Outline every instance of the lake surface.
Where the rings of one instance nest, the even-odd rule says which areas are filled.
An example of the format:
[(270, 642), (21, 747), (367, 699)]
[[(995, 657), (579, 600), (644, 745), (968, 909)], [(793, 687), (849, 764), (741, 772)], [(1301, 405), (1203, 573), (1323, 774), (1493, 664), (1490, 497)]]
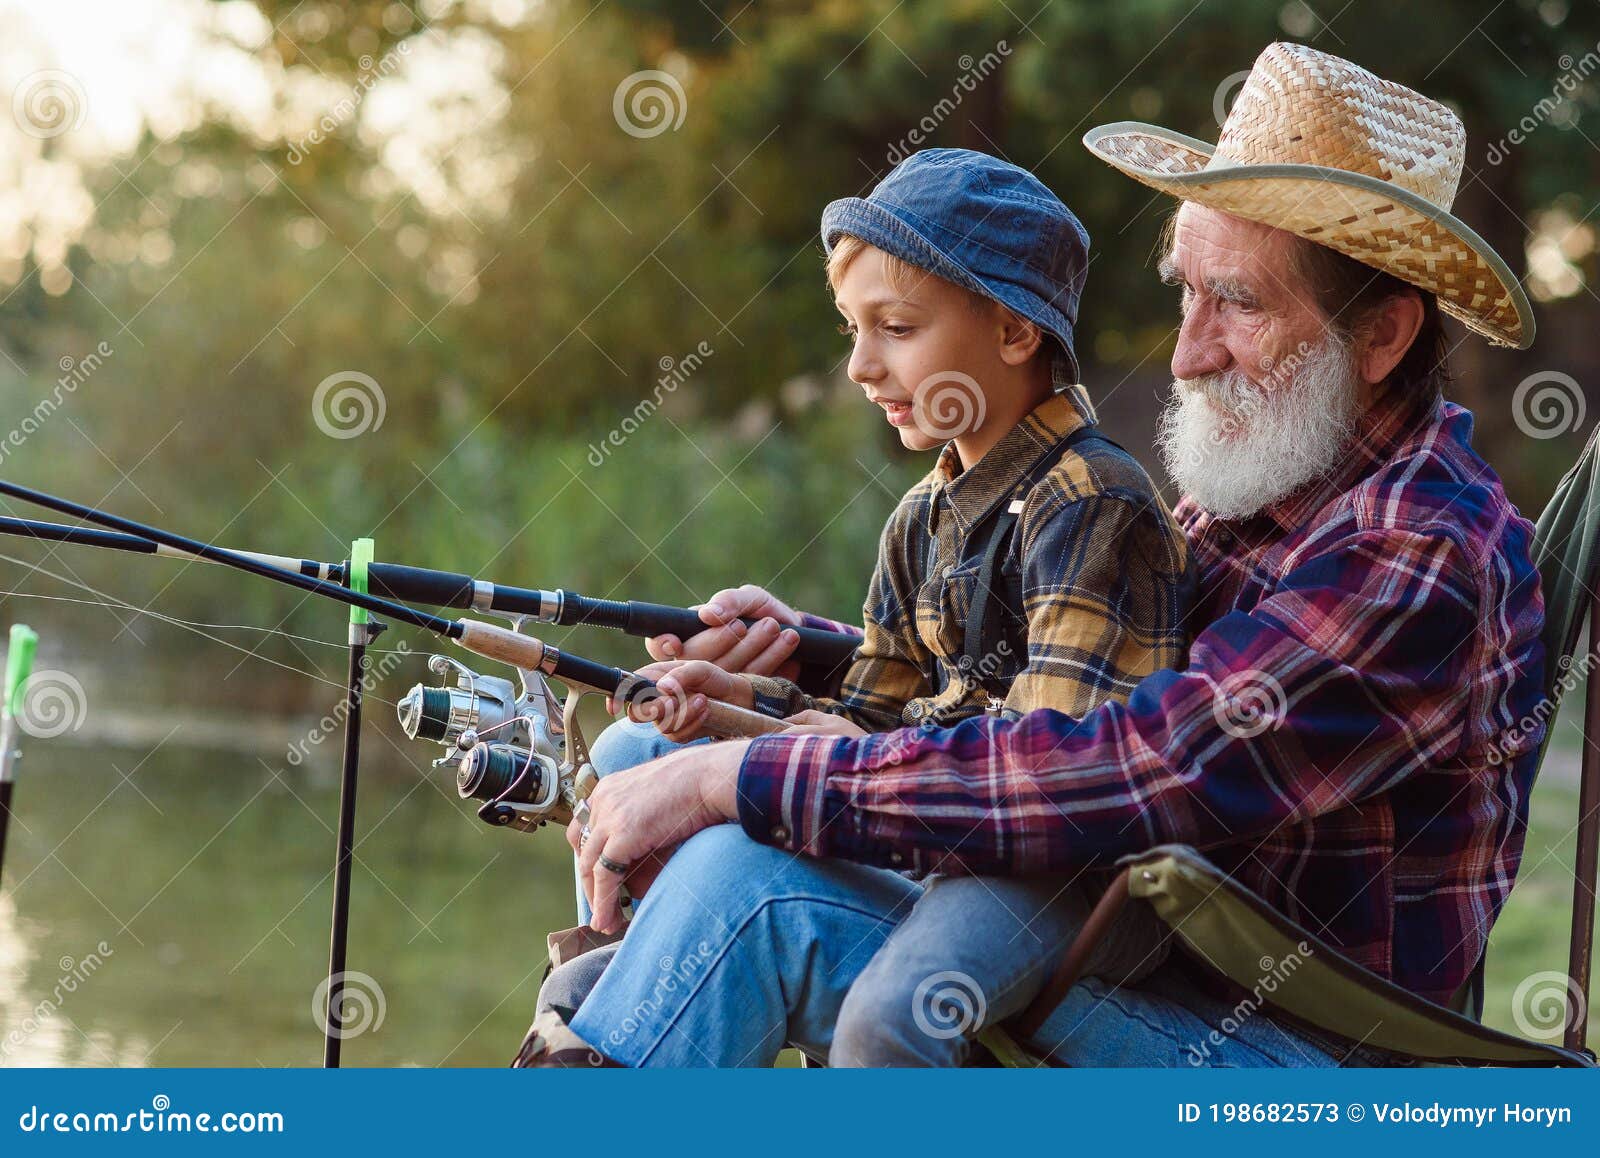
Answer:
[[(26, 738), (0, 895), (0, 1066), (313, 1066), (321, 1064), (322, 1038), (316, 999), (326, 974), (337, 802), (337, 731), (297, 767), (286, 754), (315, 721), (222, 707), (166, 717), (153, 703), (179, 702), (194, 673), (115, 664), (111, 672), (141, 671), (138, 681), (91, 681), (86, 727), (54, 739)], [(573, 924), (571, 857), (559, 829), (523, 835), (485, 827), (456, 795), (453, 773), (429, 767), (437, 747), (405, 740), (388, 704), (424, 672), (420, 658), (387, 680), (367, 707), (348, 958), (359, 1030), (343, 1043), (345, 1066), (504, 1066), (522, 1038), (544, 970), (546, 932)], [(1519, 882), (1491, 938), (1487, 1023), (1543, 1040), (1560, 1036), (1559, 972), (1566, 964), (1579, 739), (1571, 703), (1538, 790)], [(585, 725), (592, 740), (601, 719)]]
[[(0, 1065), (319, 1065), (323, 1038), (313, 999), (326, 975), (338, 789), (328, 766), (294, 768), (283, 758), (165, 744), (122, 749), (26, 738), (0, 897)], [(406, 741), (381, 705), (365, 730), (347, 968), (371, 979), (352, 981), (363, 1029), (342, 1043), (345, 1066), (504, 1065), (526, 1029), (545, 964), (544, 934), (573, 923), (570, 854), (559, 829), (522, 834), (490, 829), (455, 794), (453, 775), (428, 767), (436, 747)]]

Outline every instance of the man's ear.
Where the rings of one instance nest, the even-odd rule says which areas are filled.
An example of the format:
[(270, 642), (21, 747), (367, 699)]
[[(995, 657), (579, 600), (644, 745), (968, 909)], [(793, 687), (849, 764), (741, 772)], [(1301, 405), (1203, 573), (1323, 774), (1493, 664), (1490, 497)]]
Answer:
[(1411, 291), (1391, 296), (1374, 311), (1367, 325), (1363, 327), (1363, 339), (1357, 350), (1357, 368), (1362, 381), (1370, 386), (1383, 382), (1404, 357), (1421, 328), (1425, 312), (1419, 292)]
[(1000, 352), (1002, 360), (1008, 365), (1020, 365), (1031, 359), (1038, 350), (1043, 340), (1043, 334), (1039, 327), (1008, 309), (1001, 307)]

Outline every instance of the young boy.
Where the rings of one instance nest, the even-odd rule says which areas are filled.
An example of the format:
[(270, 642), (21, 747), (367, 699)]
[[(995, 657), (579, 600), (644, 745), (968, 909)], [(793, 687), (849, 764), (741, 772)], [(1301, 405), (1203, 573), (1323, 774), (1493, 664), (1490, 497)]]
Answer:
[[(1124, 699), (1143, 675), (1184, 662), (1190, 572), (1184, 539), (1145, 472), (1130, 455), (1097, 433), (1073, 349), (1073, 325), (1086, 273), (1088, 237), (1071, 211), (1029, 173), (984, 154), (930, 149), (905, 160), (866, 198), (833, 202), (822, 216), (828, 279), (853, 347), (848, 371), (912, 451), (944, 447), (933, 470), (904, 497), (885, 527), (864, 610), (865, 636), (835, 696), (809, 694), (787, 679), (733, 672), (700, 659), (644, 667), (664, 693), (650, 710), (667, 741), (696, 739), (708, 696), (789, 719), (795, 729), (844, 736), (911, 727), (947, 727), (985, 711), (1019, 713), (1046, 707), (1079, 716), (1107, 699)], [(833, 1065), (960, 1065), (979, 1029), (1020, 1011), (1036, 995), (1107, 882), (1096, 879), (935, 877), (844, 998), (829, 1057)], [(1166, 951), (1154, 918), (1130, 906), (1090, 964), (1089, 973), (1116, 982), (1136, 980), (1159, 964)], [(596, 744), (596, 766), (604, 773), (660, 753), (660, 746), (625, 754), (627, 724), (620, 724)]]

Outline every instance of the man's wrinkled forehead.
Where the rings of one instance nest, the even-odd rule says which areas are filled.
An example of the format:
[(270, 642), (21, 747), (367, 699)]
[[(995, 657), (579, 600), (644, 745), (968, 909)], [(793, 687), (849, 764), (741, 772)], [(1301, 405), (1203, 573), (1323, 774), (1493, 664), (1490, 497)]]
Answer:
[(1296, 239), (1293, 234), (1192, 203), (1184, 203), (1176, 214), (1169, 251), (1161, 259), (1162, 276), (1194, 286), (1218, 282), (1243, 284), (1263, 293), (1289, 294), (1296, 279), (1291, 260)]

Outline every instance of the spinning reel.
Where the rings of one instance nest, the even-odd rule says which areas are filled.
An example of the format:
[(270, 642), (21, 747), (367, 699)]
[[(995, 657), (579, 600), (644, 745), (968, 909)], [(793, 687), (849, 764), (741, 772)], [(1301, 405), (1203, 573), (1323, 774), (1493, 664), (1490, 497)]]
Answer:
[(434, 654), (428, 660), (429, 670), (447, 679), (439, 686), (414, 685), (396, 705), (401, 728), (409, 738), (438, 742), (447, 752), (432, 763), (436, 768), (454, 765), (460, 798), (484, 801), (476, 814), (487, 824), (530, 832), (548, 822), (567, 824), (577, 803), (589, 793), (596, 779), (575, 713), (583, 691), (571, 688), (564, 704), (557, 698), (543, 672), (519, 667), (520, 691), (510, 679), (480, 674), (449, 656)]

